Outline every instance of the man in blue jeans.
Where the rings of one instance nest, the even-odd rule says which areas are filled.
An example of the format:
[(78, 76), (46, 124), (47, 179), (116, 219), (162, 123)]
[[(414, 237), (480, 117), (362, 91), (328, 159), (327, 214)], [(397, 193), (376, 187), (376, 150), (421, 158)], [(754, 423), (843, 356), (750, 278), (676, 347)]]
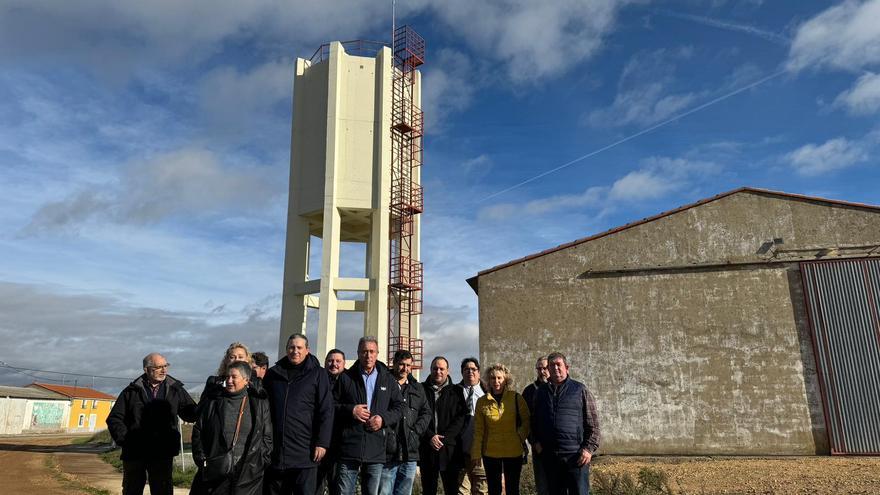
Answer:
[(531, 419), (535, 454), (540, 456), (548, 479), (549, 492), (555, 495), (589, 495), (589, 465), (593, 455), (599, 447), (600, 431), (595, 400), (585, 385), (570, 378), (568, 373), (569, 365), (565, 356), (557, 351), (548, 355), (549, 383), (540, 385), (535, 394), (533, 414)]
[(336, 481), (339, 495), (354, 495), (359, 472), (361, 476), (361, 495), (378, 495), (383, 468), (386, 458), (386, 448), (384, 427), (394, 427), (401, 418), (405, 407), (397, 381), (384, 364), (378, 361), (378, 343), (374, 336), (365, 336), (360, 339), (357, 350), (358, 362), (340, 375), (335, 391), (336, 401), (336, 420), (341, 432), (339, 439), (337, 464)]
[(392, 372), (395, 376), (405, 405), (402, 418), (395, 427), (386, 427), (386, 461), (383, 471), (380, 491), (380, 495), (410, 495), (416, 473), (421, 437), (427, 430), (432, 414), (423, 387), (410, 373), (413, 365), (413, 356), (408, 350), (398, 350), (393, 357)]

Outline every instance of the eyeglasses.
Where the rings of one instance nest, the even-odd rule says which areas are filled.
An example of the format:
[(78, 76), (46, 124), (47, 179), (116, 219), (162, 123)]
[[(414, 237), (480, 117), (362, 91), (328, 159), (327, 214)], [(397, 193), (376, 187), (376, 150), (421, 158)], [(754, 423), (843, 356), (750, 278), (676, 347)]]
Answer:
[(150, 370), (154, 370), (167, 369), (170, 367), (170, 363), (166, 363), (166, 364), (159, 366), (148, 366), (149, 371)]
[(465, 372), (475, 373), (479, 371), (479, 369), (474, 367), (465, 367), (467, 368), (463, 368), (462, 370), (463, 374)]

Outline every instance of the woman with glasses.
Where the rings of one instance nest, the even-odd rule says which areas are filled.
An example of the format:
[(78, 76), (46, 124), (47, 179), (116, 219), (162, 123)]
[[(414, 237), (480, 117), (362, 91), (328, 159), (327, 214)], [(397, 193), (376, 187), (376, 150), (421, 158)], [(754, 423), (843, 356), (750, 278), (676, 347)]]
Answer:
[(506, 495), (519, 495), (520, 476), (525, 452), (524, 443), (529, 433), (530, 416), (527, 404), (520, 394), (514, 391), (513, 379), (508, 368), (501, 364), (495, 364), (488, 368), (487, 377), (489, 393), (480, 398), (476, 405), (474, 421), (474, 437), (471, 449), (471, 463), (476, 464), (481, 458), (486, 472), (489, 495), (500, 495), (502, 491), (502, 475), (504, 478), (504, 485)]
[(258, 495), (262, 493), (263, 473), (270, 460), (272, 449), (272, 429), (268, 402), (263, 392), (250, 389), (248, 385), (253, 371), (247, 362), (234, 361), (227, 366), (224, 390), (217, 396), (213, 397), (202, 407), (192, 433), (192, 445), (193, 459), (199, 469), (193, 481), (190, 494), (235, 494)]

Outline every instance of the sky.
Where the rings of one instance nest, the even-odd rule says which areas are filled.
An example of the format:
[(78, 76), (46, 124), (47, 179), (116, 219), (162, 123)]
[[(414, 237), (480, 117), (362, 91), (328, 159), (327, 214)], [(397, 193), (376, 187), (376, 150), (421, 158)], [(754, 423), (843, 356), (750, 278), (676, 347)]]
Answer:
[[(308, 1), (155, 0), (151, 2), (7, 0), (0, 2), (0, 337), (4, 342), (0, 366), (117, 377), (96, 379), (0, 368), (0, 383), (21, 385), (36, 381), (88, 384), (114, 394), (141, 372), (141, 358), (150, 351), (161, 351), (173, 366), (169, 372), (196, 390), (214, 372), (228, 343), (239, 340), (274, 357), (278, 338), (286, 221), (294, 65), (297, 57), (309, 58), (317, 47), (330, 40), (389, 39), (392, 3), (372, 0)], [(744, 185), (880, 205), (880, 0), (832, 2), (803, 1), (493, 0), (398, 1), (396, 25), (410, 24), (428, 42), (423, 84), (426, 125), (422, 243), (426, 290), (422, 329), (426, 356), (447, 355), (452, 363), (478, 352), (477, 297), (464, 281), (481, 270)], [(538, 343), (523, 343), (524, 357), (543, 352)], [(356, 344), (350, 331), (339, 345), (350, 353)]]

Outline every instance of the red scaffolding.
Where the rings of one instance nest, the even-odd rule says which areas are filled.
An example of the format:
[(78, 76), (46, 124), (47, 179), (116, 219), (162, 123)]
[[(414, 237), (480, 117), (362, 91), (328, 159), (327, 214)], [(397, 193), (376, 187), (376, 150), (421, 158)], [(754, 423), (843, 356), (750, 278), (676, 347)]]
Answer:
[(424, 39), (407, 26), (402, 26), (393, 32), (392, 116), (391, 133), (392, 142), (390, 232), (391, 237), (389, 295), (389, 328), (388, 363), (396, 351), (402, 349), (409, 350), (413, 355), (413, 369), (422, 369), (422, 340), (413, 337), (415, 316), (422, 313), (423, 268), (414, 251), (414, 216), (423, 212), (423, 193), (417, 177), (417, 170), (422, 162), (422, 143), (424, 128), (423, 114), (416, 103), (417, 68), (424, 63), (425, 49)]

